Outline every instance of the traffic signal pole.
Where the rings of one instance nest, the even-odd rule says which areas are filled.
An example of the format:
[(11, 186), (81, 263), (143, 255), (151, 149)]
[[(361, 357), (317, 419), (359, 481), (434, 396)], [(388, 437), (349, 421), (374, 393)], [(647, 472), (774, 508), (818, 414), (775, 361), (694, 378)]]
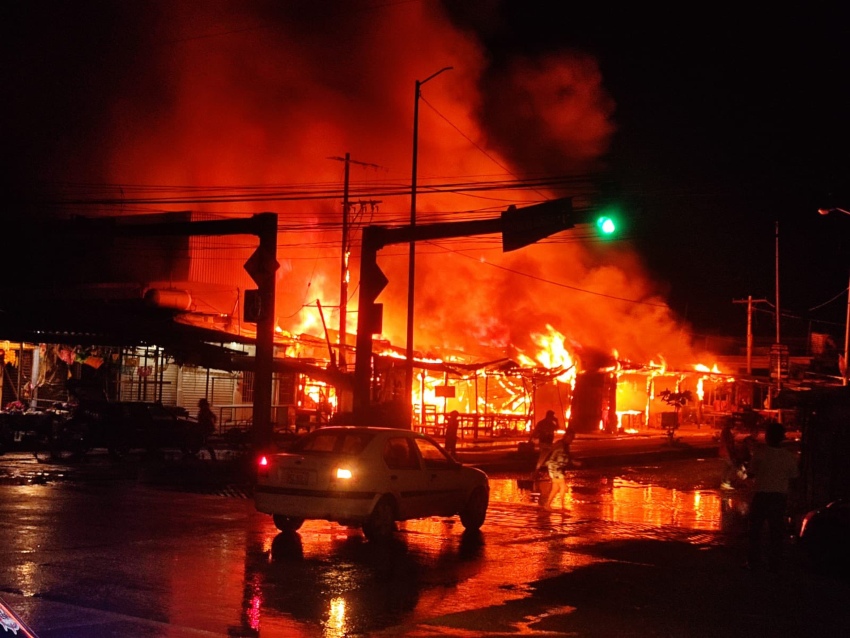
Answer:
[(259, 449), (271, 443), (273, 431), (271, 417), (274, 347), (275, 295), (275, 278), (279, 265), (276, 259), (278, 214), (269, 212), (255, 214), (248, 218), (188, 222), (162, 222), (148, 223), (143, 220), (131, 223), (116, 223), (116, 218), (76, 219), (70, 222), (67, 227), (78, 232), (85, 230), (87, 234), (170, 236), (194, 236), (203, 235), (218, 236), (242, 234), (256, 235), (259, 239), (259, 246), (244, 265), (246, 270), (258, 286), (259, 312), (257, 323), (252, 434), (253, 442)]
[[(503, 250), (507, 252), (526, 246), (550, 235), (574, 226), (571, 198), (563, 198), (519, 209), (513, 206), (496, 218), (459, 222), (448, 222), (390, 227), (373, 225), (363, 228), (360, 270), (360, 290), (358, 304), (356, 355), (354, 378), (354, 422), (367, 425), (373, 418), (371, 400), (372, 358), (373, 335), (377, 333), (379, 306), (374, 302), (388, 282), (377, 264), (377, 252), (385, 246), (412, 242), (464, 237), (501, 232), (503, 236)], [(407, 409), (402, 426), (410, 429), (412, 414), (412, 391), (406, 398)]]

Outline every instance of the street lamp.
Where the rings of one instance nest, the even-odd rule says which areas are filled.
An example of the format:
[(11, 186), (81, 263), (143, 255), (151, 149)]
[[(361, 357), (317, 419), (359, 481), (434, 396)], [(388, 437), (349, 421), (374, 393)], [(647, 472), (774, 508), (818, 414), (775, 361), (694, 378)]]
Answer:
[(850, 211), (840, 208), (819, 208), (817, 212), (821, 215), (827, 215), (834, 211), (840, 212), (845, 214), (850, 215)]
[(848, 361), (848, 355), (850, 355), (850, 279), (848, 279), (848, 290), (847, 313), (845, 323), (844, 348), (844, 369), (842, 375), (842, 382), (843, 386), (848, 386), (848, 373), (850, 373), (850, 361)]
[(418, 118), (419, 110), (418, 106), (421, 93), (421, 86), (443, 72), (454, 68), (448, 65), (421, 81), (416, 80), (415, 87), (413, 134), (410, 226), (410, 228), (407, 320), (406, 331), (406, 369), (405, 384), (408, 412), (408, 424), (411, 425), (412, 413), (413, 361), (414, 296), (415, 268), (415, 241), (417, 178), (418, 146)]

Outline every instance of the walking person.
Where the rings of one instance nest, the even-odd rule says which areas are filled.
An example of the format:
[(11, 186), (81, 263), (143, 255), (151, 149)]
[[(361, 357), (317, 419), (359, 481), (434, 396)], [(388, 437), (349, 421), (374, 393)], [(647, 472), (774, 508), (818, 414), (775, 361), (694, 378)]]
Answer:
[(447, 452), (448, 452), (454, 457), (456, 453), (457, 439), (459, 424), (459, 412), (456, 410), (452, 410), (448, 415), (446, 421), (445, 442), (444, 446)]
[(756, 450), (747, 471), (754, 479), (754, 491), (749, 514), (748, 543), (748, 555), (745, 567), (749, 569), (759, 569), (762, 564), (761, 536), (764, 525), (767, 524), (769, 534), (768, 565), (771, 570), (779, 570), (782, 558), (784, 538), (786, 530), (785, 519), (791, 482), (799, 476), (798, 461), (793, 453), (782, 446), (785, 435), (784, 427), (779, 422), (771, 421), (766, 428), (765, 445)]
[(216, 417), (207, 399), (202, 397), (198, 402), (197, 427), (197, 432), (198, 442), (197, 449), (206, 449), (210, 456), (211, 460), (215, 461), (216, 457), (214, 449), (209, 441), (209, 437), (215, 432)]
[(545, 500), (541, 505), (545, 511), (553, 511), (553, 503), (560, 498), (562, 510), (564, 506), (564, 498), (566, 494), (566, 472), (572, 465), (570, 446), (575, 436), (572, 430), (568, 428), (564, 436), (552, 450), (546, 463), (546, 467), (551, 481), (551, 488)]
[(537, 439), (540, 447), (540, 451), (535, 468), (535, 475), (539, 472), (545, 463), (552, 450), (555, 434), (559, 426), (558, 420), (553, 410), (548, 410), (544, 418), (537, 422), (531, 436), (532, 440)]
[(727, 419), (723, 424), (720, 434), (718, 455), (722, 459), (724, 464), (721, 479), (721, 489), (728, 490), (734, 489), (733, 481), (736, 479), (740, 463), (737, 452), (735, 438), (731, 421)]

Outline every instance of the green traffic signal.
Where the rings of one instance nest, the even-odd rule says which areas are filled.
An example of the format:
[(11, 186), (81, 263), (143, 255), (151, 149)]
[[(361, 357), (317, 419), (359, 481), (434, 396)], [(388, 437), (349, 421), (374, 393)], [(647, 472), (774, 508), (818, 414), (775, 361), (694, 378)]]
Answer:
[(611, 217), (607, 216), (600, 216), (597, 220), (596, 224), (601, 233), (607, 235), (611, 235), (616, 231), (617, 227), (615, 221)]

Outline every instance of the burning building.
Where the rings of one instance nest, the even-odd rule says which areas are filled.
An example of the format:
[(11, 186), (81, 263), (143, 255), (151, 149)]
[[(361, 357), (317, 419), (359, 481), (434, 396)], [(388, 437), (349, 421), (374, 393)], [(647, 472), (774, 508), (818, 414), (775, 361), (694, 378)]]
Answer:
[[(276, 422), (290, 421), (289, 408), (318, 410), (324, 419), (348, 411), (346, 376), (354, 362), (357, 282), (363, 281), (356, 264), (364, 226), (403, 226), (410, 218), (413, 84), (439, 68), (454, 67), (422, 88), (418, 140), (418, 213), (420, 223), (476, 221), (517, 206), (571, 196), (577, 210), (589, 210), (597, 203), (607, 150), (616, 129), (615, 106), (594, 57), (574, 50), (497, 62), (489, 58), (480, 40), (437, 4), (402, 3), (368, 13), (349, 3), (336, 3), (334, 12), (307, 3), (281, 4), (210, 2), (181, 6), (153, 1), (140, 21), (133, 8), (115, 8), (115, 21), (141, 26), (125, 34), (133, 49), (96, 57), (111, 60), (110, 77), (133, 78), (132, 82), (87, 83), (101, 91), (97, 116), (62, 133), (79, 161), (49, 156), (53, 207), (41, 215), (98, 217), (159, 214), (179, 210), (192, 219), (240, 219), (268, 209), (278, 214), (275, 359), (294, 374), (292, 383), (276, 380), (273, 405), (288, 406)], [(438, 428), (441, 414), (456, 408), (486, 430), (527, 428), (538, 410), (553, 409), (586, 430), (622, 428), (623, 411), (632, 423), (648, 424), (650, 362), (664, 359), (668, 368), (681, 370), (711, 356), (694, 349), (687, 328), (664, 303), (665, 285), (652, 280), (626, 238), (606, 243), (579, 227), (514, 252), (503, 253), (498, 239), (482, 235), (421, 242), (416, 250), (414, 424)], [(245, 321), (244, 304), (252, 285), (242, 268), (256, 246), (243, 238), (206, 238), (174, 246), (151, 240), (105, 246), (90, 239), (58, 247), (69, 262), (95, 275), (120, 273), (132, 300), (178, 313), (191, 330), (210, 330), (203, 342), (219, 346), (206, 357), (169, 344), (164, 365), (118, 364), (122, 375), (133, 369), (136, 394), (156, 379), (160, 398), (168, 399), (167, 366), (242, 374), (252, 350), (253, 325)], [(375, 348), (376, 398), (388, 406), (399, 403), (400, 344), (405, 344), (408, 248), (396, 246), (381, 251), (376, 260), (389, 281), (378, 301), (385, 309)], [(225, 406), (246, 403), (251, 382), (233, 381)], [(57, 268), (36, 266), (40, 285), (53, 286)], [(118, 355), (140, 362), (156, 343), (150, 340), (141, 351)], [(118, 287), (101, 285), (99, 301), (113, 301)], [(78, 327), (72, 346), (85, 348), (86, 328)], [(53, 264), (53, 255), (35, 253), (27, 262)], [(103, 321), (125, 322), (112, 303)], [(62, 299), (82, 298), (78, 285)]]

